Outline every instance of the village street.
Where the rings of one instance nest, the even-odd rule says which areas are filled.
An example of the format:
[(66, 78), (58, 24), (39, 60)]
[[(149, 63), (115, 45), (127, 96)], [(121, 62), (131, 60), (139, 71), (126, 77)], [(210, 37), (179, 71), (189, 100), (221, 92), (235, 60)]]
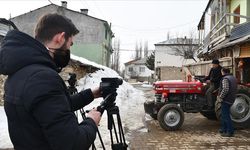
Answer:
[[(159, 126), (158, 121), (153, 120), (148, 116), (146, 116), (145, 123), (146, 127), (148, 128), (148, 132), (135, 131), (131, 136), (130, 142), (130, 146), (131, 150), (164, 150), (171, 149), (169, 150), (192, 149), (214, 149), (241, 150), (250, 149), (250, 129), (240, 130), (236, 130), (235, 137), (229, 138), (221, 137), (218, 131), (220, 125), (218, 121), (211, 121), (204, 117), (199, 113), (185, 113), (185, 119), (184, 123), (182, 127), (179, 131), (165, 131)], [(150, 88), (143, 88), (139, 86), (135, 86), (136, 88), (144, 91), (146, 98), (153, 98), (154, 94)]]
[[(29, 149), (87, 149), (88, 145), (95, 144), (90, 149), (104, 150), (119, 149), (125, 140), (129, 147), (125, 150), (218, 150), (250, 150), (250, 0), (127, 0), (117, 1), (95, 0), (56, 1), (54, 0), (20, 1), (2, 0), (0, 4), (0, 129), (0, 150)], [(145, 113), (144, 104), (149, 112), (158, 113), (159, 122)], [(223, 126), (220, 131), (224, 134), (218, 133), (221, 126), (219, 120), (207, 120), (211, 115), (213, 119), (222, 118)], [(231, 128), (230, 116), (234, 124), (241, 125), (243, 128)], [(154, 103), (155, 95), (152, 84), (154, 81), (157, 92), (156, 103)], [(102, 115), (94, 111), (95, 108), (101, 108)], [(96, 133), (97, 125), (101, 138)], [(165, 131), (164, 128), (176, 131)], [(145, 103), (149, 99), (152, 103)]]

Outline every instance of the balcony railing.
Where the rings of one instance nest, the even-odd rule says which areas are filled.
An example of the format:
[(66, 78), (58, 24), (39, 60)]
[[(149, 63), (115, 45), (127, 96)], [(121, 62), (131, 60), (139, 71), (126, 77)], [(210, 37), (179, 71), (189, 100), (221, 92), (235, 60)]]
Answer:
[(237, 23), (233, 23), (233, 21), (231, 21), (235, 18), (233, 17), (237, 17), (241, 19), (245, 19), (245, 22), (250, 21), (250, 17), (249, 16), (245, 16), (237, 14), (229, 13), (225, 13), (218, 22), (214, 25), (210, 31), (202, 41), (201, 46), (199, 49), (200, 51), (207, 47), (212, 48), (219, 44), (229, 37), (231, 33), (232, 28), (237, 25), (238, 25)]

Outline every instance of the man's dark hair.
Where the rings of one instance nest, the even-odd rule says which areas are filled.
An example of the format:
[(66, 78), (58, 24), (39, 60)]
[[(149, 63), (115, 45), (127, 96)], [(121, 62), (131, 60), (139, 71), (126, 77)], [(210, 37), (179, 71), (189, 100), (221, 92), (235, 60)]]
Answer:
[(226, 68), (222, 68), (222, 72), (226, 74), (229, 74), (230, 73), (230, 69)]
[(63, 32), (65, 32), (65, 38), (67, 41), (69, 37), (72, 36), (73, 36), (80, 32), (79, 31), (72, 22), (71, 20), (61, 15), (55, 13), (53, 14), (47, 14), (41, 17), (39, 20), (35, 29), (35, 39), (36, 39), (41, 42), (44, 43), (51, 40), (57, 34)]

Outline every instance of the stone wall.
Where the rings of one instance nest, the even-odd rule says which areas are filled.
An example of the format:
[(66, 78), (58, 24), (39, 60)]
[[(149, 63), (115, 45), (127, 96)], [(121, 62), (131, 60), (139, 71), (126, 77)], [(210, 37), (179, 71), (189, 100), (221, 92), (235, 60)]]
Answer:
[(0, 75), (0, 105), (4, 104), (3, 103), (3, 97), (4, 91), (3, 88), (5, 79), (6, 81), (6, 76)]

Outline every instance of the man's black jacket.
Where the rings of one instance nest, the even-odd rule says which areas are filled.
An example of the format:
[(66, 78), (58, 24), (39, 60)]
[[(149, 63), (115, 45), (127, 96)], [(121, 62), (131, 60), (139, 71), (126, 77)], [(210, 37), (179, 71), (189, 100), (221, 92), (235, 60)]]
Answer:
[(80, 124), (79, 124), (73, 112), (74, 111), (90, 103), (94, 98), (90, 89), (83, 91), (78, 94), (71, 97), (69, 95), (66, 87), (61, 77), (58, 75), (56, 67), (46, 47), (42, 44), (28, 35), (15, 30), (9, 32), (4, 39), (2, 47), (0, 50), (0, 74), (8, 75), (8, 78), (5, 84), (4, 106), (8, 121), (8, 126), (11, 140), (14, 146), (15, 150), (81, 150), (88, 149), (91, 143), (95, 140), (97, 128), (94, 121), (89, 118)]
[(205, 79), (206, 80), (210, 80), (212, 84), (213, 82), (213, 85), (214, 83), (215, 89), (219, 88), (221, 79), (222, 79), (222, 77), (221, 70), (222, 68), (219, 64), (219, 66), (215, 68), (211, 68), (209, 74)]

